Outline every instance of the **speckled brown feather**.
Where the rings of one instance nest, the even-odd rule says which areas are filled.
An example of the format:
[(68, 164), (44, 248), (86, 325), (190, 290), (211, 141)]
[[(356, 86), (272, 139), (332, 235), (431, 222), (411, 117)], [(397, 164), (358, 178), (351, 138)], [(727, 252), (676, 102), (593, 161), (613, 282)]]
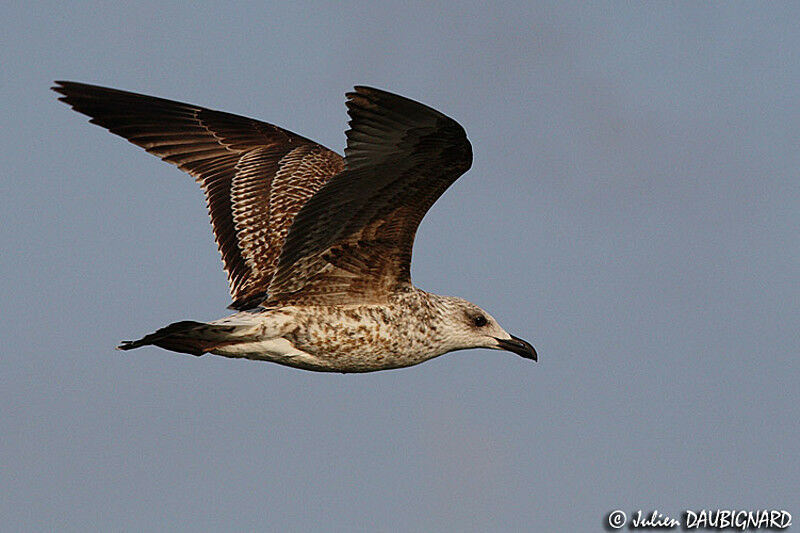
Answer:
[(194, 176), (204, 189), (216, 240), (227, 272), (234, 308), (245, 308), (255, 305), (265, 297), (285, 236), (296, 214), (302, 206), (323, 184), (344, 167), (341, 156), (309, 140), (270, 124), (189, 104), (80, 83), (60, 81), (54, 90), (64, 95), (61, 99), (77, 111), (91, 117), (91, 122), (107, 129)]

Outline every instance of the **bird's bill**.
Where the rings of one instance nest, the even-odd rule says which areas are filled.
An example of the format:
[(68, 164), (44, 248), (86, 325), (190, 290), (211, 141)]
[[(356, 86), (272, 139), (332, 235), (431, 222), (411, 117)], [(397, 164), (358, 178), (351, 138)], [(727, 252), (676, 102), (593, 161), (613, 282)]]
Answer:
[(498, 349), (509, 351), (517, 354), (523, 357), (537, 361), (538, 357), (536, 351), (532, 345), (526, 341), (515, 336), (511, 336), (510, 339), (497, 339), (498, 345)]

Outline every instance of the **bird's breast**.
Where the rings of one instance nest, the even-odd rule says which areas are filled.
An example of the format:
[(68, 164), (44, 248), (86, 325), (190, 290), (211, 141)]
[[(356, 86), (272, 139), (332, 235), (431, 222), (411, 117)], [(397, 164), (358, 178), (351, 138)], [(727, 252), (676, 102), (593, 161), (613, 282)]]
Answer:
[(441, 354), (437, 347), (435, 326), (427, 318), (410, 313), (403, 309), (383, 305), (321, 307), (298, 312), (295, 321), (296, 326), (286, 337), (296, 349), (309, 353), (335, 367), (351, 369), (346, 371), (366, 371), (409, 366), (414, 365)]

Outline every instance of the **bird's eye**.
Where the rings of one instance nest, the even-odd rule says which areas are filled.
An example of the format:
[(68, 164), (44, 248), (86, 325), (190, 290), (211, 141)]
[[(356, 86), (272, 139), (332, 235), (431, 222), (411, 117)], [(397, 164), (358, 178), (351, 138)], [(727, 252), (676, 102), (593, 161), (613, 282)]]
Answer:
[(486, 325), (487, 323), (487, 319), (482, 315), (477, 315), (472, 319), (474, 326), (478, 327), (482, 327)]

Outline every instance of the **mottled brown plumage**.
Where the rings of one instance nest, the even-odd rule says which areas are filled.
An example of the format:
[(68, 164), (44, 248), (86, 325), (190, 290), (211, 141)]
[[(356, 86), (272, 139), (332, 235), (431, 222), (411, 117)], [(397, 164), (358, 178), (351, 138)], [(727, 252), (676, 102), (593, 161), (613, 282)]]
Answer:
[(123, 342), (120, 350), (152, 345), (196, 355), (207, 353), (265, 360), (316, 371), (364, 372), (412, 365), (450, 351), (474, 347), (508, 350), (536, 360), (533, 346), (505, 332), (489, 314), (463, 299), (430, 294), (413, 287), (409, 274), (414, 236), (426, 211), (471, 164), (472, 150), (463, 128), (448, 116), (415, 101), (377, 89), (359, 86), (346, 95), (350, 121), (344, 158), (307, 139), (268, 123), (183, 103), (75, 82), (56, 82), (62, 100), (100, 125), (194, 176), (204, 190), (215, 236), (229, 280), (233, 307), (242, 311), (211, 323), (188, 321), (176, 322), (138, 340)]

